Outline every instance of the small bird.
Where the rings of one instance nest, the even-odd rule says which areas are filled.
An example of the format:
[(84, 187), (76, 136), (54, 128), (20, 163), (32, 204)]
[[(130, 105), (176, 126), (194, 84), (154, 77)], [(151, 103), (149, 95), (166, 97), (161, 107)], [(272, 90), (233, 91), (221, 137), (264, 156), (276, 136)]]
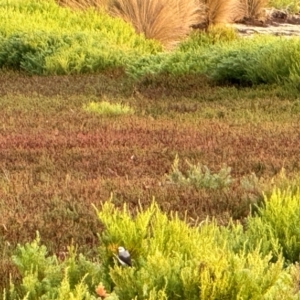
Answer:
[(115, 255), (118, 260), (122, 266), (130, 266), (130, 267), (132, 266), (131, 259), (129, 252), (126, 250), (125, 249), (125, 248), (120, 246), (119, 248), (118, 246), (118, 255)]

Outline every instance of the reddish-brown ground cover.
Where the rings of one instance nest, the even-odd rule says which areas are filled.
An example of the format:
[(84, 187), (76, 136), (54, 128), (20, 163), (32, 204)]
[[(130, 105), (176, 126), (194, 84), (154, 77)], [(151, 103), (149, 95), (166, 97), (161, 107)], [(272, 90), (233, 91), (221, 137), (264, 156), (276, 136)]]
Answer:
[[(115, 203), (120, 206), (125, 202), (134, 209), (138, 203), (149, 204), (154, 197), (164, 211), (177, 210), (182, 217), (187, 210), (189, 223), (213, 215), (221, 222), (226, 222), (229, 217), (242, 218), (249, 213), (249, 204), (261, 200), (261, 191), (256, 187), (249, 190), (242, 189), (239, 179), (254, 172), (257, 176), (269, 180), (284, 167), (288, 174), (299, 172), (300, 130), (298, 125), (299, 113), (295, 108), (296, 99), (276, 98), (276, 91), (258, 91), (254, 98), (250, 89), (245, 92), (233, 87), (213, 87), (203, 79), (183, 79), (180, 83), (172, 82), (131, 85), (118, 74), (68, 77), (27, 77), (19, 74), (5, 73), (0, 75), (0, 202), (0, 228), (2, 244), (12, 248), (17, 243), (23, 243), (32, 239), (37, 229), (51, 252), (62, 253), (72, 240), (88, 255), (96, 250), (97, 234), (102, 230), (91, 204), (98, 206), (112, 195)], [(165, 180), (177, 153), (181, 161), (180, 167), (186, 171), (185, 160), (206, 165), (214, 172), (219, 171), (224, 163), (232, 168), (232, 177), (236, 180), (228, 190), (197, 190), (192, 187), (182, 187), (170, 184)], [(104, 98), (110, 101), (127, 102), (137, 111), (133, 116), (110, 117), (91, 115), (81, 108), (90, 101), (99, 101)], [(0, 269), (7, 273), (10, 269), (8, 261), (4, 258), (0, 263)]]

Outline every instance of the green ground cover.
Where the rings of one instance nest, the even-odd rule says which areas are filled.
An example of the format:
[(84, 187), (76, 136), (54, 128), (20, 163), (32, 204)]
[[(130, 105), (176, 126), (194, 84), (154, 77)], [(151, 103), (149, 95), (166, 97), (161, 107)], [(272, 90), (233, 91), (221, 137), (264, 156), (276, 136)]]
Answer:
[(69, 74), (89, 72), (94, 72), (110, 68), (124, 66), (125, 62), (132, 57), (139, 56), (145, 53), (154, 53), (161, 50), (161, 46), (153, 41), (148, 41), (136, 34), (131, 26), (120, 20), (111, 18), (107, 14), (90, 10), (83, 12), (73, 12), (66, 8), (59, 7), (54, 1), (40, 1), (0, 1), (1, 30), (0, 43), (1, 47), (0, 62), (1, 67), (24, 70), (28, 73), (41, 75), (54, 74)]
[(1, 32), (0, 47), (0, 67), (25, 71), (29, 74), (46, 75), (56, 75), (98, 72), (105, 70), (121, 68), (130, 76), (136, 79), (149, 74), (155, 75), (168, 74), (176, 76), (188, 74), (206, 75), (217, 81), (239, 83), (243, 84), (274, 83), (282, 84), (287, 82), (298, 86), (300, 70), (298, 64), (300, 53), (300, 43), (298, 38), (289, 39), (284, 37), (258, 36), (248, 39), (240, 39), (229, 29), (212, 30), (210, 35), (199, 33), (192, 36), (173, 51), (164, 53), (160, 44), (152, 40), (147, 40), (141, 35), (136, 35), (132, 27), (119, 19), (110, 18), (105, 12), (92, 10), (82, 11), (72, 11), (66, 8), (59, 7), (54, 1), (42, 1), (37, 2), (27, 1), (0, 2)]
[[(159, 43), (135, 34), (132, 27), (120, 20), (115, 20), (103, 11), (74, 11), (60, 7), (51, 1), (0, 1), (0, 150), (0, 291), (3, 299), (188, 299), (299, 299), (299, 229), (299, 134), (300, 105), (299, 94), (299, 40), (280, 37), (257, 37), (247, 40), (239, 39), (231, 29), (211, 29), (207, 34), (195, 33), (172, 50), (165, 51)], [(121, 244), (132, 253), (133, 268), (121, 268), (115, 260), (114, 255)]]

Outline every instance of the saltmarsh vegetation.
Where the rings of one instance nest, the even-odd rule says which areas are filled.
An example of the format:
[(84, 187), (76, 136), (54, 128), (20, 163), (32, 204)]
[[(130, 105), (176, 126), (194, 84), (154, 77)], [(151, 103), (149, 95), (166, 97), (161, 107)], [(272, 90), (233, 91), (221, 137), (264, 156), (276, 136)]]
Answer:
[(0, 42), (1, 47), (0, 62), (0, 67), (23, 70), (31, 74), (45, 75), (54, 74), (68, 74), (94, 72), (124, 66), (126, 60), (147, 53), (154, 53), (160, 50), (161, 46), (155, 41), (147, 40), (141, 36), (135, 34), (134, 30), (130, 25), (119, 19), (115, 19), (100, 11), (96, 13), (92, 10), (72, 12), (68, 9), (59, 7), (54, 1), (0, 1), (0, 8), (1, 21)]
[[(275, 83), (288, 83), (298, 86), (300, 72), (298, 64), (300, 53), (299, 38), (292, 38), (265, 36), (255, 36), (250, 39), (239, 38), (234, 30), (220, 25), (247, 16), (254, 18), (261, 13), (263, 1), (246, 1), (247, 5), (234, 1), (208, 1), (204, 3), (199, 2), (197, 6), (195, 1), (186, 1), (189, 5), (182, 0), (163, 3), (159, 1), (116, 1), (99, 4), (97, 9), (74, 10), (60, 7), (53, 1), (4, 1), (0, 2), (1, 29), (0, 34), (0, 67), (25, 71), (30, 74), (45, 75), (79, 74), (118, 69), (123, 69), (130, 78), (138, 79), (149, 74), (157, 76), (164, 74), (175, 76), (190, 74), (207, 76), (216, 81), (246, 84)], [(208, 25), (208, 33), (198, 32), (191, 34), (189, 38), (174, 48), (174, 44), (191, 32), (191, 26), (203, 22)], [(172, 46), (173, 51), (162, 51)], [(251, 7), (250, 12), (245, 12)]]
[[(217, 36), (221, 40), (214, 44), (206, 44), (208, 37), (203, 37), (202, 33), (196, 33), (187, 41), (180, 45), (179, 49), (170, 54), (150, 55), (147, 59), (141, 58), (128, 67), (128, 74), (136, 78), (149, 74), (159, 74), (166, 73), (174, 76), (191, 74), (200, 75), (204, 74), (216, 82), (246, 84), (278, 84), (289, 83), (297, 87), (299, 82), (300, 70), (298, 64), (298, 58), (300, 54), (300, 38), (294, 38), (292, 39), (284, 37), (262, 36), (257, 36), (250, 39), (231, 39), (232, 34), (226, 29), (225, 33)], [(212, 40), (216, 39), (212, 36)]]
[(272, 7), (279, 9), (283, 9), (288, 12), (291, 13), (298, 13), (300, 8), (300, 2), (297, 0), (270, 0), (269, 5)]
[[(66, 7), (62, 8), (53, 1), (0, 0), (0, 66), (4, 69), (20, 70), (32, 75), (61, 75), (95, 73), (100, 77), (90, 77), (82, 84), (94, 91), (92, 99), (73, 95), (81, 92), (79, 80), (72, 88), (77, 90), (70, 96), (67, 91), (55, 90), (46, 93), (63, 93), (57, 98), (44, 98), (33, 93), (26, 97), (5, 95), (1, 99), (1, 116), (5, 121), (1, 129), (1, 150), (6, 158), (1, 170), (1, 249), (2, 253), (1, 268), (11, 271), (10, 283), (7, 276), (1, 282), (1, 294), (4, 299), (100, 299), (199, 299), (299, 299), (299, 233), (298, 226), (300, 215), (298, 181), (294, 186), (286, 179), (285, 189), (270, 189), (270, 184), (247, 170), (276, 174), (282, 158), (279, 145), (283, 145), (285, 155), (290, 155), (288, 165), (291, 170), (297, 170), (299, 134), (287, 124), (291, 117), (296, 118), (299, 113), (299, 100), (291, 103), (276, 86), (270, 100), (268, 90), (256, 89), (256, 102), (243, 98), (243, 91), (233, 87), (212, 92), (212, 87), (202, 80), (204, 101), (198, 111), (197, 103), (169, 98), (151, 107), (138, 87), (154, 84), (167, 77), (177, 92), (191, 78), (204, 76), (217, 83), (261, 84), (286, 84), (299, 90), (299, 40), (295, 38), (261, 37), (241, 40), (231, 28), (211, 25), (229, 22), (241, 17), (256, 18), (261, 16), (262, 1), (247, 1), (247, 7), (233, 1), (199, 1), (199, 6), (193, 1), (159, 1), (82, 1), (61, 1)], [(114, 95), (125, 81), (111, 88), (109, 78), (121, 73), (137, 84), (129, 94), (141, 103), (139, 111), (127, 118), (104, 118), (113, 115), (133, 114), (131, 107), (117, 103), (101, 102), (103, 91), (96, 88), (101, 84)], [(186, 209), (202, 216), (222, 209), (240, 221), (222, 222), (208, 219), (200, 223), (184, 213)], [(115, 190), (119, 193), (96, 209), (100, 226), (93, 224), (88, 199), (100, 200), (104, 192)], [(133, 268), (121, 268), (113, 258), (119, 245), (125, 246), (132, 254)], [(62, 243), (73, 238), (91, 248), (83, 254), (72, 243), (66, 251), (62, 245), (51, 245), (48, 250), (42, 240), (44, 235)], [(170, 165), (177, 149), (193, 158), (201, 153), (206, 164), (194, 164), (189, 160), (182, 171), (178, 158)], [(157, 193), (165, 198), (137, 211), (132, 208), (136, 200)], [(281, 122), (276, 130), (268, 124), (259, 129), (261, 111), (267, 111), (270, 122), (280, 115)], [(191, 30), (190, 26), (203, 19), (208, 32), (195, 32), (178, 44)], [(24, 243), (22, 233), (31, 234), (36, 228), (43, 233), (32, 242)], [(223, 101), (217, 113), (206, 102), (219, 97)], [(228, 167), (209, 169), (229, 158), (235, 170)], [(159, 207), (167, 209), (176, 206), (178, 211), (166, 215)], [(245, 149), (244, 162), (238, 164), (236, 159)], [(167, 120), (160, 119), (163, 109), (168, 110)], [(229, 143), (242, 151), (233, 152), (228, 147)], [(261, 200), (261, 187), (267, 186), (265, 196)], [(60, 76), (58, 81), (66, 81), (65, 90), (71, 82)], [(129, 200), (120, 189), (131, 192)], [(244, 130), (242, 122), (249, 124), (250, 131)], [(188, 82), (188, 88), (196, 89), (194, 82)], [(11, 244), (23, 241), (13, 251)], [(121, 210), (117, 209), (123, 201), (128, 202)], [(99, 71), (107, 72), (108, 77), (100, 76)], [(274, 153), (271, 161), (263, 158)], [(231, 171), (240, 173), (231, 178)], [(94, 78), (96, 85), (88, 86)], [(97, 245), (92, 243), (99, 237)], [(44, 87), (48, 84), (45, 76)]]
[[(246, 299), (299, 299), (299, 266), (291, 263), (299, 259), (299, 235), (296, 223), (300, 216), (299, 212), (300, 192), (274, 190), (270, 198), (265, 198), (264, 206), (247, 219), (245, 229), (241, 224), (230, 222), (226, 227), (221, 227), (213, 220), (208, 219), (193, 227), (187, 225), (188, 220), (180, 220), (175, 212), (168, 216), (159, 209), (158, 205), (154, 202), (147, 208), (140, 208), (134, 213), (125, 206), (120, 210), (116, 208), (111, 199), (103, 204), (97, 212), (98, 217), (105, 229), (99, 236), (99, 256), (93, 261), (89, 261), (81, 254), (77, 254), (74, 246), (69, 247), (63, 258), (48, 254), (45, 246), (41, 245), (38, 233), (34, 241), (23, 246), (19, 245), (12, 259), (19, 270), (21, 278), (19, 283), (11, 282), (11, 286), (3, 291), (4, 299), (96, 299), (101, 287), (101, 295), (108, 299)], [(133, 267), (120, 267), (114, 257), (118, 245), (125, 245), (132, 255)]]
[(111, 103), (107, 101), (103, 101), (99, 102), (91, 102), (86, 105), (85, 105), (83, 109), (88, 112), (97, 114), (98, 115), (110, 116), (125, 115), (129, 115), (134, 113), (134, 111), (132, 108), (125, 104), (119, 103)]
[(172, 184), (177, 184), (185, 186), (192, 186), (199, 190), (203, 188), (208, 189), (225, 189), (231, 185), (232, 181), (231, 174), (231, 168), (229, 167), (223, 166), (221, 170), (217, 173), (213, 174), (207, 166), (199, 164), (195, 165), (190, 163), (191, 162), (186, 162), (188, 166), (187, 174), (182, 173), (179, 168), (179, 159), (177, 155), (176, 156), (170, 174), (167, 174), (167, 181)]

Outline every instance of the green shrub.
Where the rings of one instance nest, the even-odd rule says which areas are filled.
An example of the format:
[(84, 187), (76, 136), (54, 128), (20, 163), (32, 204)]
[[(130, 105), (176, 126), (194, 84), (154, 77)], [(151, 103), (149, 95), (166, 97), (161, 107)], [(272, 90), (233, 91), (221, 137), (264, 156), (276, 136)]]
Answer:
[(290, 13), (298, 13), (300, 9), (300, 1), (296, 0), (270, 0), (269, 3), (269, 7), (273, 7), (277, 9), (285, 10)]
[(221, 46), (211, 49), (211, 53), (207, 57), (207, 65), (208, 65), (206, 74), (211, 78), (216, 81), (220, 82), (245, 83), (249, 83), (249, 80), (247, 76), (247, 64), (251, 63), (251, 59), (252, 53), (250, 49), (241, 45), (240, 42), (237, 46), (235, 42), (235, 47), (225, 46)]
[(300, 58), (300, 39), (297, 38), (293, 39), (284, 38), (283, 38), (272, 41), (264, 47), (255, 52), (255, 63), (248, 66), (248, 76), (252, 83), (274, 83), (293, 82), (294, 76), (297, 82), (297, 78), (300, 74), (299, 60)]
[[(112, 200), (105, 202), (97, 214), (105, 229), (99, 236), (100, 240), (99, 254), (101, 259), (101, 265), (98, 261), (90, 262), (82, 255), (77, 255), (75, 247), (71, 246), (65, 258), (48, 255), (46, 247), (40, 245), (39, 235), (32, 243), (23, 246), (19, 245), (13, 259), (22, 276), (21, 283), (16, 285), (12, 282), (10, 288), (4, 291), (4, 299), (97, 299), (95, 294), (107, 294), (107, 299), (120, 299), (124, 300), (139, 299), (245, 299), (299, 299), (299, 290), (295, 289), (299, 275), (297, 264), (284, 268), (284, 261), (279, 248), (265, 248), (265, 243), (273, 240), (275, 246), (277, 237), (268, 235), (268, 232), (297, 232), (294, 215), (289, 225), (287, 217), (295, 207), (297, 201), (289, 197), (287, 192), (284, 203), (278, 201), (281, 195), (274, 193), (276, 205), (275, 212), (268, 206), (260, 209), (261, 218), (251, 216), (246, 233), (240, 224), (231, 223), (226, 227), (219, 226), (213, 221), (207, 220), (193, 227), (187, 226), (187, 220), (180, 220), (176, 213), (171, 213), (169, 217), (161, 211), (154, 202), (146, 209), (141, 208), (135, 212), (130, 212), (126, 205), (120, 211), (112, 204)], [(133, 267), (120, 267), (115, 257), (119, 245), (126, 247), (131, 254)], [(298, 240), (293, 234), (283, 235), (287, 246), (292, 251), (296, 251)], [(278, 229), (272, 229), (277, 226), (266, 222), (272, 219), (279, 218)], [(286, 217), (281, 217), (283, 210), (278, 205), (288, 206)], [(261, 220), (268, 229), (263, 232), (257, 220)], [(282, 230), (283, 225), (289, 229)]]
[(217, 45), (210, 53), (207, 71), (207, 75), (213, 79), (219, 81), (256, 84), (263, 83), (280, 83), (297, 81), (300, 71), (298, 62), (300, 53), (300, 40), (297, 38), (292, 39), (273, 37), (258, 36), (251, 39), (241, 40), (224, 45)]
[[(141, 210), (133, 217), (125, 205), (123, 210), (117, 210), (111, 202), (105, 202), (98, 214), (99, 219), (105, 226), (105, 230), (100, 237), (100, 254), (106, 263), (105, 268), (109, 275), (106, 279), (106, 286), (113, 285), (114, 290), (120, 299), (262, 299), (293, 299), (293, 284), (291, 275), (288, 270), (283, 270), (283, 259), (279, 256), (276, 262), (270, 263), (273, 254), (262, 255), (259, 246), (249, 252), (245, 247), (247, 241), (241, 226), (232, 224), (227, 228), (220, 228), (213, 222), (207, 221), (194, 228), (187, 226), (186, 222), (181, 220), (174, 214), (169, 218), (158, 209), (157, 205), (153, 204), (146, 210)], [(118, 245), (124, 245), (131, 254), (133, 262), (133, 268), (120, 267), (114, 259), (114, 254)]]
[(125, 65), (127, 61), (133, 60), (141, 55), (156, 53), (162, 50), (161, 45), (157, 42), (146, 40), (143, 36), (135, 34), (134, 29), (128, 24), (119, 19), (114, 19), (102, 11), (89, 10), (81, 12), (72, 12), (68, 9), (60, 7), (53, 1), (32, 1), (28, 0), (20, 2), (16, 0), (6, 1), (0, 0), (0, 67), (4, 67), (16, 69), (22, 69), (31, 74), (68, 74), (100, 71), (108, 68), (121, 67)]
[(44, 70), (45, 60), (45, 55), (51, 55), (55, 50), (55, 44), (57, 40), (54, 36), (50, 37), (45, 37), (45, 33), (41, 32), (36, 32), (35, 34), (29, 33), (17, 33), (13, 34), (6, 38), (1, 40), (0, 59), (0, 67), (12, 68), (18, 70), (23, 69), (31, 73), (42, 74)]
[(207, 35), (201, 34), (193, 34), (191, 38), (179, 45), (178, 49), (170, 53), (166, 53), (155, 55), (147, 55), (143, 56), (139, 59), (130, 61), (126, 67), (127, 73), (134, 78), (138, 78), (148, 74), (167, 74), (178, 76), (189, 74), (205, 74), (214, 81), (244, 84), (260, 84), (262, 83), (273, 84), (291, 83), (299, 87), (300, 68), (299, 66), (300, 40), (297, 38), (290, 39), (271, 36), (256, 36), (250, 39), (245, 39), (237, 38), (224, 30), (212, 29)]
[(126, 73), (131, 77), (137, 79), (149, 74), (153, 75), (166, 74), (175, 76), (179, 76), (189, 74), (204, 74), (206, 70), (206, 63), (204, 59), (203, 49), (196, 50), (192, 50), (185, 52), (179, 51), (175, 51), (171, 53), (160, 53), (156, 55), (147, 55), (143, 56), (139, 59), (133, 60), (127, 64), (126, 69)]
[(101, 101), (103, 102), (91, 102), (88, 104), (84, 106), (84, 110), (88, 112), (95, 113), (101, 115), (113, 116), (120, 115), (124, 115), (133, 114), (134, 110), (130, 107), (128, 105), (117, 103), (112, 103), (105, 101)]
[(128, 55), (119, 50), (113, 50), (113, 47), (109, 48), (105, 45), (95, 36), (88, 35), (84, 33), (80, 33), (65, 35), (50, 34), (43, 32), (36, 32), (32, 33), (17, 33), (11, 35), (2, 41), (0, 52), (0, 67), (10, 68), (19, 70), (21, 69), (30, 74), (46, 75), (53, 74), (59, 75), (68, 74), (86, 73), (87, 72), (91, 73), (104, 70), (108, 68), (119, 67), (124, 66)]
[(287, 261), (288, 262), (294, 262), (299, 261), (300, 253), (300, 230), (299, 226), (300, 216), (300, 195), (299, 188), (296, 192), (289, 189), (285, 191), (281, 191), (276, 189), (269, 198), (265, 197), (263, 206), (258, 208), (258, 210), (255, 216), (249, 218), (247, 222), (247, 234), (252, 245), (261, 243), (261, 248), (264, 253), (269, 253), (271, 250), (275, 257), (279, 257), (281, 252)]
[(231, 175), (231, 168), (224, 166), (218, 173), (212, 174), (208, 167), (204, 165), (205, 166), (199, 165), (201, 164), (196, 165), (190, 164), (192, 163), (187, 162), (189, 168), (185, 176), (179, 169), (179, 159), (177, 155), (176, 156), (174, 162), (172, 166), (172, 172), (165, 177), (167, 177), (167, 181), (171, 183), (176, 184), (187, 186), (192, 186), (198, 189), (204, 188), (213, 189), (220, 189), (229, 187), (232, 182)]
[(9, 291), (6, 291), (6, 299), (20, 299), (21, 296), (28, 300), (35, 299), (96, 299), (95, 294), (95, 288), (101, 280), (101, 274), (99, 265), (88, 261), (82, 254), (77, 255), (74, 246), (70, 246), (65, 258), (61, 261), (54, 255), (48, 255), (46, 247), (40, 244), (40, 239), (38, 234), (37, 237), (32, 243), (28, 243), (23, 246), (18, 245), (16, 252), (12, 259), (19, 271), (22, 277), (21, 285), (12, 285)]
[(222, 26), (210, 27), (207, 34), (194, 33), (173, 52), (162, 52), (162, 45), (152, 40), (147, 40), (141, 35), (135, 33), (134, 28), (120, 19), (111, 17), (101, 9), (97, 10), (72, 11), (66, 8), (59, 7), (53, 0), (47, 1), (42, 0), (34, 1), (0, 0), (0, 67), (23, 70), (31, 74), (71, 74), (97, 72), (107, 69), (116, 68), (122, 68), (126, 69), (127, 74), (136, 79), (148, 74), (154, 75), (167, 74), (174, 76), (180, 76), (188, 74), (205, 74), (212, 79), (219, 82), (229, 82), (245, 84), (276, 83), (280, 84), (284, 83), (299, 88), (300, 68), (299, 64), (300, 52), (300, 45), (299, 38), (286, 38), (259, 36), (248, 39), (237, 38), (233, 30)]
[(152, 75), (167, 74), (175, 76), (180, 76), (190, 74), (203, 74), (207, 73), (207, 68), (209, 65), (210, 53), (214, 48), (214, 44), (225, 43), (229, 43), (237, 39), (237, 36), (233, 29), (227, 28), (223, 26), (211, 26), (207, 33), (196, 32), (191, 34), (191, 36), (177, 46), (179, 47), (172, 52), (158, 53), (157, 54), (145, 55), (136, 60), (129, 61), (125, 68), (128, 75), (134, 78), (140, 78), (146, 75)]
[(59, 34), (68, 34), (83, 33), (87, 34), (98, 35), (100, 40), (108, 42), (109, 45), (117, 45), (123, 48), (131, 49), (134, 47), (146, 52), (161, 50), (161, 45), (157, 42), (147, 40), (141, 35), (136, 34), (133, 27), (120, 19), (113, 18), (103, 11), (99, 10), (90, 9), (83, 11), (72, 11), (69, 9), (61, 7), (56, 4), (54, 0), (25, 0), (21, 1), (17, 0), (0, 0), (0, 32), (6, 36), (18, 32), (32, 33), (38, 30), (43, 32)]

